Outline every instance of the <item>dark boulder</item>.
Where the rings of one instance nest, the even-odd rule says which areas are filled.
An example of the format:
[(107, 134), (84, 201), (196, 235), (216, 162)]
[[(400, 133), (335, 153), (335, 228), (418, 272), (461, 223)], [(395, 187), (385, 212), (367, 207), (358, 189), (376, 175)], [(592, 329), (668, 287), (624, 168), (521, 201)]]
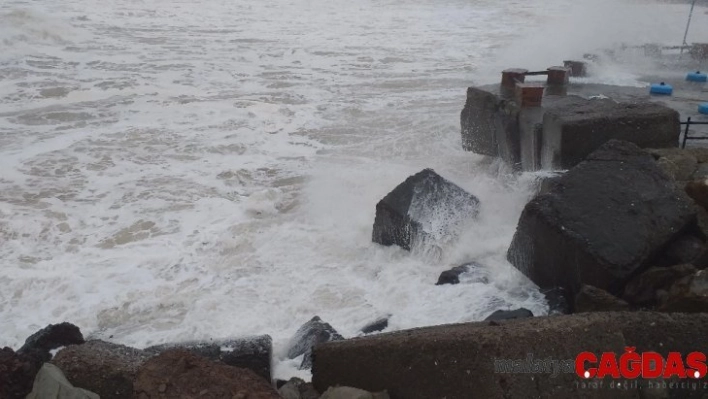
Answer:
[(665, 298), (663, 298), (659, 310), (669, 312), (696, 313), (701, 313), (708, 312), (708, 272), (704, 270), (700, 270), (695, 273), (680, 279), (671, 285)]
[(97, 340), (93, 340), (81, 345), (71, 345), (59, 351), (54, 357), (51, 362), (62, 370), (69, 381), (74, 386), (88, 390), (97, 394), (103, 399), (119, 399), (131, 397), (133, 390), (133, 385), (139, 366), (151, 356), (143, 351), (133, 348)]
[(218, 361), (231, 366), (250, 369), (268, 381), (271, 381), (272, 351), (272, 338), (267, 335), (238, 339), (211, 341), (198, 341), (178, 343), (170, 343), (146, 348), (145, 352), (152, 355), (157, 354), (169, 349), (184, 349), (211, 360)]
[(177, 398), (197, 397), (212, 398), (273, 399), (282, 399), (270, 384), (251, 370), (239, 368), (212, 361), (186, 350), (178, 349), (169, 349), (145, 362), (138, 371), (134, 386), (134, 397), (138, 399)]
[(583, 285), (575, 298), (574, 309), (575, 313), (594, 312), (624, 311), (629, 310), (629, 304), (622, 299), (618, 298), (604, 290), (588, 285)]
[(387, 328), (390, 316), (386, 316), (378, 319), (368, 324), (361, 329), (361, 333), (368, 334), (375, 332), (381, 331)]
[(695, 273), (697, 270), (692, 264), (683, 264), (670, 267), (653, 267), (632, 279), (626, 286), (624, 290), (623, 298), (634, 305), (647, 306), (655, 305), (657, 298), (657, 291), (667, 289), (677, 280)]
[(479, 263), (475, 262), (470, 262), (442, 272), (439, 277), (436, 285), (452, 284), (456, 284), (460, 283), (460, 277), (465, 277), (464, 280), (471, 283), (479, 283), (488, 284), (488, 278), (485, 267)]
[(671, 242), (663, 253), (657, 264), (667, 266), (681, 264), (686, 264), (690, 263), (699, 268), (706, 268), (708, 260), (708, 252), (704, 240), (690, 234), (686, 234), (679, 237), (675, 240)]
[(283, 399), (319, 399), (320, 395), (314, 388), (311, 383), (308, 383), (301, 379), (294, 377), (278, 388), (278, 392)]
[(584, 161), (563, 175), (549, 191), (532, 199), (523, 210), (507, 256), (508, 260), (542, 289), (560, 287), (566, 290), (570, 297), (575, 297), (583, 283), (606, 290), (614, 295), (620, 294), (627, 280), (645, 269), (669, 243), (696, 224), (696, 212), (689, 198), (675, 187), (674, 181), (660, 170), (652, 156), (630, 143), (612, 140), (593, 153)]
[(23, 345), (17, 352), (23, 354), (35, 357), (43, 362), (49, 361), (51, 357), (50, 351), (65, 346), (83, 344), (85, 340), (79, 328), (71, 323), (66, 322), (58, 324), (51, 324), (28, 337)]
[(512, 310), (498, 310), (489, 315), (484, 321), (499, 321), (517, 319), (534, 317), (533, 313), (530, 310), (523, 308)]
[(19, 353), (14, 352), (10, 347), (5, 347), (0, 350), (0, 398), (7, 399), (24, 399), (31, 392), (35, 378), (43, 363), (38, 359)]
[(426, 169), (406, 179), (376, 205), (376, 213), (372, 237), (373, 242), (388, 246), (397, 245), (407, 250), (411, 250), (415, 243), (431, 241), (435, 242), (446, 239), (459, 233), (459, 228), (465, 223), (477, 216), (479, 204), (479, 200), (456, 185), (441, 177), (431, 169)]
[(703, 209), (708, 210), (708, 184), (706, 180), (700, 180), (696, 181), (692, 181), (687, 183), (685, 187), (686, 193), (694, 200), (696, 204), (702, 207)]
[(312, 362), (312, 350), (314, 346), (327, 342), (340, 340), (344, 339), (331, 325), (321, 320), (317, 315), (298, 329), (293, 338), (287, 355), (289, 359), (293, 359), (304, 354), (303, 360), (299, 369), (307, 369), (311, 368)]

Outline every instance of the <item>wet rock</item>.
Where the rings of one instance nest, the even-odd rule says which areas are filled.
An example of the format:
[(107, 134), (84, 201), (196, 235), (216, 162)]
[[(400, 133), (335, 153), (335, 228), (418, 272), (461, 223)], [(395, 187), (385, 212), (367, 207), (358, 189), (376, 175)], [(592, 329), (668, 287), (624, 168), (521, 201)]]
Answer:
[(268, 381), (271, 381), (272, 352), (272, 338), (266, 334), (261, 336), (251, 337), (239, 339), (235, 339), (212, 341), (196, 341), (177, 343), (172, 343), (145, 348), (145, 352), (151, 354), (157, 354), (169, 349), (184, 349), (211, 360), (217, 360), (223, 363), (231, 366), (250, 369)]
[(7, 399), (24, 399), (31, 391), (35, 377), (41, 367), (42, 361), (20, 353), (15, 353), (10, 347), (5, 347), (0, 350), (0, 382), (0, 398)]
[(708, 178), (708, 163), (699, 163), (696, 169), (689, 180), (704, 180)]
[(697, 313), (708, 312), (708, 272), (704, 270), (700, 270), (694, 274), (680, 279), (670, 286), (667, 297), (663, 298), (659, 310), (669, 312)]
[(646, 150), (653, 155), (666, 171), (670, 173), (675, 180), (680, 181), (690, 180), (697, 168), (698, 164), (697, 158), (693, 153), (677, 148), (662, 148)]
[(708, 162), (708, 148), (704, 147), (690, 147), (692, 148), (687, 148), (683, 150), (686, 151), (692, 154), (696, 158), (698, 163), (704, 163)]
[(556, 315), (571, 314), (571, 307), (568, 300), (567, 293), (562, 288), (556, 287), (555, 288), (547, 289), (541, 291), (545, 298), (549, 306), (548, 316)]
[(648, 267), (666, 245), (696, 224), (696, 212), (689, 198), (674, 186), (674, 182), (660, 170), (652, 156), (630, 143), (612, 140), (593, 153), (584, 161), (563, 175), (551, 191), (535, 197), (524, 208), (507, 256), (509, 261), (542, 289), (561, 287), (573, 298), (584, 284), (591, 285), (617, 295), (621, 293), (626, 282), (635, 274)]
[(457, 235), (462, 225), (475, 217), (478, 212), (479, 200), (456, 185), (441, 177), (431, 169), (426, 169), (406, 179), (376, 205), (376, 214), (372, 236), (372, 241), (386, 246), (397, 245), (409, 251), (417, 243), (436, 242), (445, 240)]
[(284, 399), (319, 399), (320, 395), (314, 388), (311, 383), (307, 383), (303, 380), (299, 378), (292, 378), (279, 389), (278, 392)]
[(708, 210), (708, 183), (704, 180), (700, 180), (686, 183), (685, 189), (686, 193), (694, 200), (696, 204), (702, 207), (703, 209)]
[(68, 322), (64, 322), (56, 325), (51, 324), (35, 333), (26, 339), (25, 343), (17, 352), (36, 357), (43, 362), (49, 361), (51, 357), (50, 351), (64, 346), (82, 344), (85, 342), (84, 338), (78, 327)]
[(369, 334), (375, 332), (381, 331), (388, 327), (389, 315), (378, 319), (373, 322), (368, 324), (360, 330), (365, 334)]
[(280, 396), (270, 384), (251, 370), (229, 366), (219, 362), (215, 362), (183, 349), (169, 349), (145, 362), (139, 369), (134, 385), (135, 397), (142, 399), (196, 397), (227, 398), (239, 397), (246, 399), (280, 399)]
[(657, 300), (656, 295), (657, 291), (666, 289), (671, 286), (674, 282), (684, 277), (694, 274), (698, 270), (692, 264), (682, 264), (669, 267), (653, 267), (632, 279), (625, 288), (623, 298), (630, 303), (637, 305), (646, 306), (655, 304)]
[(533, 313), (530, 310), (523, 308), (512, 310), (498, 310), (489, 315), (484, 321), (497, 321), (517, 319), (534, 317)]
[(339, 386), (337, 387), (330, 387), (323, 393), (320, 399), (390, 399), (389, 395), (385, 391), (376, 393), (372, 393), (365, 390), (343, 386)]
[(72, 385), (97, 393), (102, 399), (119, 399), (130, 397), (133, 391), (133, 385), (139, 366), (152, 355), (141, 350), (98, 340), (91, 340), (82, 345), (71, 345), (59, 351), (50, 362), (59, 367)]
[(344, 339), (331, 325), (321, 320), (319, 316), (316, 316), (299, 328), (292, 339), (290, 347), (288, 351), (288, 358), (293, 359), (299, 356), (304, 355), (300, 369), (307, 369), (311, 368), (312, 362), (311, 356), (313, 347), (322, 343)]
[(456, 284), (460, 283), (460, 278), (464, 275), (466, 282), (488, 284), (488, 278), (485, 272), (484, 266), (476, 262), (471, 262), (469, 263), (454, 267), (441, 273), (436, 284), (437, 285), (452, 284)]
[(583, 285), (581, 289), (575, 297), (574, 311), (577, 313), (590, 312), (629, 311), (629, 304), (622, 299), (618, 298), (604, 290), (588, 285)]
[(53, 365), (46, 362), (39, 371), (35, 379), (32, 391), (25, 399), (100, 399), (100, 397), (96, 394), (80, 388), (73, 387), (65, 377), (60, 369)]
[(660, 260), (667, 265), (685, 264), (690, 263), (699, 268), (705, 268), (708, 264), (708, 259), (707, 249), (704, 240), (689, 234), (680, 237), (673, 241), (667, 248)]

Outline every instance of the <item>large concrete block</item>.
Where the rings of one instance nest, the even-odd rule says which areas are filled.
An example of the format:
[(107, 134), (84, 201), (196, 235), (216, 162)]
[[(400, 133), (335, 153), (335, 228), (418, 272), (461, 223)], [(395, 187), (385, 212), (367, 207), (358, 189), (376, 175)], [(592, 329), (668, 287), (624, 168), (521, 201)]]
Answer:
[[(605, 352), (615, 352), (619, 358), (627, 346), (636, 347), (636, 352), (655, 351), (665, 356), (670, 350), (685, 354), (695, 351), (708, 352), (708, 341), (699, 339), (708, 327), (708, 314), (665, 314), (649, 312), (604, 312), (575, 315), (542, 317), (503, 321), (492, 324), (485, 322), (430, 327), (328, 343), (316, 347), (314, 352), (313, 383), (321, 393), (331, 386), (343, 385), (374, 391), (387, 390), (392, 399), (428, 399), (435, 398), (458, 399), (481, 398), (489, 399), (542, 398), (635, 398), (644, 397), (637, 384), (627, 389), (618, 389), (610, 385), (613, 379), (597, 380), (598, 386), (582, 386), (583, 381), (571, 370), (545, 370), (545, 362), (538, 370), (526, 369), (528, 358), (532, 367), (548, 359), (557, 361), (556, 366), (561, 366), (564, 361), (573, 362), (579, 353), (587, 351), (600, 355)], [(677, 398), (702, 397), (704, 390), (676, 390)], [(515, 359), (522, 370), (513, 370)], [(647, 381), (639, 381), (646, 388)]]
[(674, 181), (659, 168), (652, 156), (631, 143), (612, 140), (590, 155), (586, 160), (555, 180), (545, 193), (537, 196), (528, 203), (522, 212), (507, 258), (517, 268), (543, 289), (561, 287), (574, 298), (582, 284), (592, 285), (619, 296), (627, 280), (651, 265), (663, 252), (671, 241), (693, 226), (696, 219), (696, 210), (687, 195), (676, 188)]
[(503, 95), (498, 86), (488, 86), (482, 88), (470, 87), (467, 91), (467, 98), (465, 106), (461, 114), (461, 123), (462, 145), (465, 150), (488, 156), (500, 157), (512, 166), (520, 167), (519, 125), (518, 121), (520, 109), (513, 99), (513, 92)]
[(615, 139), (631, 142), (642, 148), (654, 148), (677, 147), (679, 142), (680, 128), (679, 112), (660, 104), (649, 102), (633, 102), (621, 103), (608, 99), (595, 99), (583, 101), (575, 101), (557, 105), (546, 110), (543, 120), (542, 168), (547, 169), (568, 169), (579, 163), (587, 156), (610, 139)]
[(373, 228), (372, 241), (384, 245), (397, 245), (409, 251), (416, 244), (441, 242), (459, 233), (459, 227), (476, 216), (478, 212), (479, 200), (458, 186), (440, 176), (431, 169), (426, 169), (406, 179), (377, 204), (375, 220)]

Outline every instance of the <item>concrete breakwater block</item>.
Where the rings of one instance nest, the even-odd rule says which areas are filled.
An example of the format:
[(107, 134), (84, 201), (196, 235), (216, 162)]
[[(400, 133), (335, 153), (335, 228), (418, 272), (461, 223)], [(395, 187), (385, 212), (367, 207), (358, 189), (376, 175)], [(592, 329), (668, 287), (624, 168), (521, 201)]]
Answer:
[[(542, 102), (533, 106), (521, 107), (513, 94), (497, 85), (468, 88), (465, 106), (461, 114), (461, 133), (463, 149), (482, 155), (498, 157), (517, 170), (567, 169), (575, 165), (604, 143), (611, 139), (625, 140), (644, 148), (657, 148), (678, 147), (680, 131), (679, 112), (662, 104), (645, 100), (635, 100), (642, 95), (632, 88), (601, 85), (563, 85), (562, 95), (554, 95), (553, 86), (547, 86)], [(598, 92), (608, 92), (613, 99), (607, 97), (592, 95)]]
[(491, 87), (483, 88), (469, 87), (467, 91), (467, 98), (465, 106), (461, 114), (462, 145), (465, 150), (483, 155), (501, 157), (510, 164), (514, 164), (520, 161), (519, 132), (518, 118), (520, 110), (512, 97), (502, 95), (497, 86), (493, 90)]
[[(392, 399), (424, 399), (437, 398), (458, 399), (481, 398), (613, 398), (642, 397), (636, 385), (630, 390), (610, 388), (611, 378), (604, 379), (602, 388), (582, 388), (582, 381), (575, 373), (574, 360), (580, 352), (591, 352), (599, 358), (605, 352), (615, 352), (618, 359), (625, 351), (625, 347), (636, 347), (636, 352), (655, 351), (665, 356), (672, 351), (687, 354), (694, 351), (708, 352), (708, 342), (698, 339), (708, 327), (708, 314), (666, 314), (650, 312), (604, 312), (510, 320), (491, 325), (487, 322), (437, 326), (389, 333), (319, 345), (314, 351), (313, 385), (321, 392), (338, 385), (354, 387), (374, 392), (386, 390)], [(514, 370), (515, 363), (523, 368), (530, 363), (548, 360), (556, 360), (548, 370), (544, 365), (541, 372)], [(705, 393), (682, 390), (677, 397)]]
[(543, 169), (568, 169), (577, 164), (607, 141), (612, 139), (628, 141), (642, 148), (655, 148), (678, 147), (680, 131), (679, 112), (657, 103), (648, 102), (632, 103), (620, 103), (607, 99), (597, 99), (585, 101), (565, 103), (548, 109), (543, 117), (543, 135), (541, 160)]
[(371, 241), (387, 246), (396, 245), (410, 251), (416, 242), (438, 241), (457, 234), (459, 227), (478, 215), (479, 200), (458, 186), (440, 176), (431, 169), (426, 169), (406, 179), (376, 205), (376, 213)]
[(561, 287), (573, 298), (582, 284), (591, 285), (617, 295), (632, 276), (651, 266), (673, 240), (696, 224), (696, 209), (688, 196), (676, 188), (674, 181), (662, 171), (650, 154), (631, 143), (611, 140), (588, 156), (586, 160), (555, 180), (546, 193), (536, 196), (524, 208), (507, 255), (508, 261), (543, 289)]

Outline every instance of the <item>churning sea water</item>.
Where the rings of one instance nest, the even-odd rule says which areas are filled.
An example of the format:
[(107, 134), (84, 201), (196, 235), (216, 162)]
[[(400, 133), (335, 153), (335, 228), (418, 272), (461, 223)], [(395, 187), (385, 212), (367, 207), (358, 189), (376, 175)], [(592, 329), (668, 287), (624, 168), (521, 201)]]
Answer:
[[(0, 4), (0, 345), (18, 347), (29, 334), (51, 322), (71, 321), (88, 336), (139, 347), (171, 341), (269, 334), (274, 338), (277, 373), (289, 378), (298, 362), (283, 360), (288, 341), (300, 325), (317, 314), (348, 337), (377, 317), (392, 314), (388, 330), (483, 319), (494, 310), (524, 306), (541, 315), (548, 309), (537, 289), (506, 262), (505, 255), (521, 211), (536, 188), (535, 174), (511, 175), (505, 168), (461, 149), (459, 117), (467, 86), (497, 81), (501, 69), (512, 67), (544, 68), (618, 42), (680, 42), (688, 10), (685, 4), (653, 4), (611, 1), (532, 0), (522, 1), (470, 0), (111, 0), (6, 0)], [(481, 199), (480, 219), (435, 256), (371, 243), (375, 203), (407, 177), (429, 166)], [(473, 259), (486, 265), (489, 283), (434, 286), (441, 271)], [(640, 84), (635, 69), (613, 64), (592, 78), (609, 83)], [(707, 18), (701, 13), (694, 22), (697, 30)], [(673, 23), (656, 24), (656, 16)]]

